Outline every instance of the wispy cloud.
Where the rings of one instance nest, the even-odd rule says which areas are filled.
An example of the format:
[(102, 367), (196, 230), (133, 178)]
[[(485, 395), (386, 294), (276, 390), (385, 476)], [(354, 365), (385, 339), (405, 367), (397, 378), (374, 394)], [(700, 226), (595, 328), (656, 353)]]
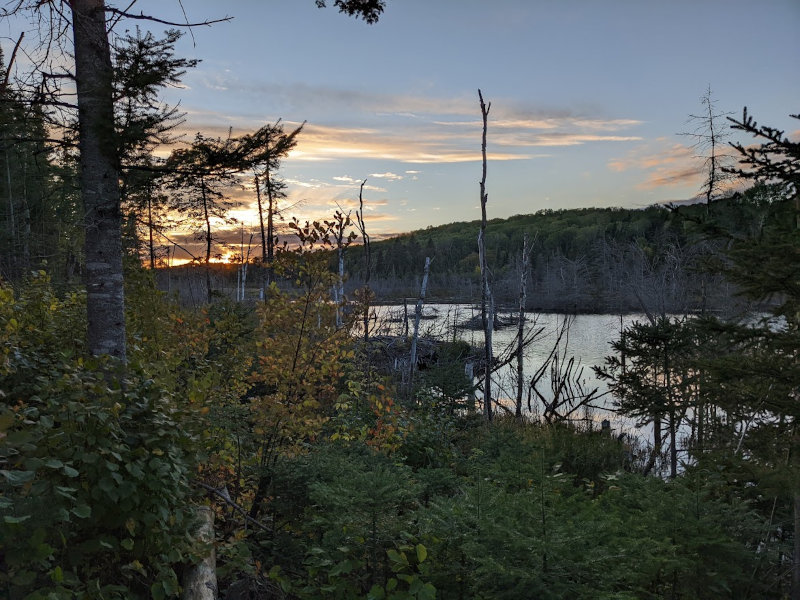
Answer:
[[(275, 114), (309, 114), (309, 121), (289, 158), (302, 161), (338, 161), (352, 159), (393, 160), (413, 164), (470, 162), (482, 159), (476, 143), (480, 138), (482, 122), (474, 117), (478, 109), (476, 98), (463, 96), (445, 97), (388, 94), (301, 84), (254, 84), (226, 80), (229, 90), (268, 99)], [(626, 131), (643, 124), (640, 120), (629, 118), (604, 118), (598, 115), (573, 113), (568, 110), (515, 105), (500, 98), (490, 114), (490, 159), (495, 161), (536, 159), (549, 155), (530, 151), (534, 148), (574, 146), (593, 143), (641, 141), (641, 137)], [(201, 130), (223, 137), (228, 134), (227, 125), (249, 130), (261, 125), (262, 114), (270, 109), (260, 104), (258, 114), (235, 116), (205, 111), (190, 111), (189, 120), (192, 124), (207, 123)], [(326, 98), (321, 106), (319, 98)], [(287, 121), (289, 127), (297, 125)]]
[[(475, 150), (473, 143), (468, 147), (456, 136), (429, 128), (420, 128), (413, 131), (389, 130), (378, 133), (372, 130), (358, 130), (313, 124), (308, 124), (298, 141), (297, 148), (289, 155), (289, 159), (302, 161), (337, 160), (348, 158), (394, 160), (407, 163), (455, 163), (481, 160), (480, 152)], [(536, 155), (523, 151), (496, 151), (491, 153), (491, 159), (499, 161), (529, 159)]]
[(383, 173), (374, 173), (370, 174), (370, 177), (385, 179), (393, 181), (401, 180), (405, 178), (401, 175), (390, 172)]
[(644, 178), (636, 186), (640, 189), (652, 189), (662, 187), (689, 186), (699, 187), (702, 181), (701, 167), (691, 147), (682, 144), (670, 143), (664, 138), (659, 138), (652, 142), (633, 149), (626, 156), (613, 159), (607, 164), (610, 169), (617, 172), (623, 172), (633, 170), (643, 171)]

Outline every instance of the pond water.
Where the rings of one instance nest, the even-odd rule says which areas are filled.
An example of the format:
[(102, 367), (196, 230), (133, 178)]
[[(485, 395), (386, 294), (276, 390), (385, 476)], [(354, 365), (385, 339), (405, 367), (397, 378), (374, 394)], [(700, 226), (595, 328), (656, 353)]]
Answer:
[[(596, 314), (567, 315), (552, 313), (527, 313), (525, 333), (529, 335), (538, 332), (523, 354), (524, 390), (523, 411), (539, 415), (543, 406), (534, 396), (528, 406), (527, 396), (528, 382), (550, 355), (564, 321), (569, 320), (568, 333), (563, 337), (559, 351), (564, 360), (574, 357), (573, 372), (577, 381), (587, 390), (598, 389), (599, 398), (594, 399), (591, 410), (581, 410), (572, 417), (584, 419), (599, 426), (600, 421), (607, 418), (615, 431), (631, 431), (634, 424), (631, 420), (620, 417), (613, 411), (614, 401), (604, 382), (597, 379), (592, 367), (604, 364), (604, 358), (612, 353), (611, 343), (619, 338), (620, 331), (635, 321), (645, 320), (645, 315), (622, 315)], [(423, 309), (423, 317), (420, 324), (420, 335), (442, 339), (460, 339), (480, 348), (483, 344), (483, 332), (480, 326), (480, 306), (467, 304), (426, 304)], [(373, 332), (378, 335), (402, 335), (406, 333), (405, 317), (407, 313), (409, 335), (413, 334), (415, 305), (409, 303), (405, 309), (402, 305), (376, 305)], [(516, 396), (516, 360), (493, 374), (493, 396), (506, 406), (513, 407), (513, 400)], [(517, 336), (517, 326), (515, 322), (494, 331), (493, 350), (496, 357), (508, 352), (514, 346)], [(553, 398), (549, 369), (537, 384), (537, 388), (550, 402)], [(498, 309), (498, 320), (511, 321), (512, 314)], [(466, 328), (462, 326), (472, 320), (479, 325), (477, 329)]]

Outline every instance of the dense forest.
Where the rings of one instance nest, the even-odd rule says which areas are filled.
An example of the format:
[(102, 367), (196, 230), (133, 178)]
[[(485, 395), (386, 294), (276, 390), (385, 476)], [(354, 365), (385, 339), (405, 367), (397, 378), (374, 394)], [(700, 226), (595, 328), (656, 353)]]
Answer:
[[(742, 307), (728, 281), (704, 265), (718, 253), (723, 241), (704, 234), (701, 224), (706, 208), (702, 203), (693, 205), (653, 206), (642, 209), (598, 208), (545, 211), (487, 222), (487, 257), (493, 277), (496, 297), (508, 305), (516, 302), (524, 235), (531, 237), (530, 260), (526, 273), (529, 288), (528, 309), (546, 311), (624, 313), (654, 311), (685, 313), (704, 310), (733, 311)], [(380, 299), (389, 300), (417, 295), (426, 257), (432, 258), (429, 297), (453, 301), (474, 302), (480, 298), (476, 221), (433, 227), (372, 244), (372, 286)], [(755, 188), (715, 203), (715, 216), (732, 233), (745, 236), (770, 192), (768, 188)], [(354, 289), (363, 283), (363, 249), (352, 248), (346, 263), (352, 279), (347, 288)]]
[[(624, 331), (598, 372), (616, 398), (611, 409), (649, 426), (648, 439), (608, 431), (552, 410), (546, 418), (476, 409), (474, 393), (483, 389), (464, 373), (464, 344), (446, 343), (419, 365), (416, 339), (395, 339), (396, 363), (377, 359), (387, 342), (370, 336), (369, 311), (376, 298), (418, 295), (426, 256), (432, 258), (431, 294), (443, 298), (480, 297), (474, 224), (451, 224), (367, 245), (363, 217), (338, 214), (313, 223), (292, 223), (297, 243), (281, 247), (270, 229), (274, 206), (284, 193), (278, 167), (302, 129), (286, 132), (278, 122), (236, 139), (197, 137), (162, 161), (154, 151), (168, 141), (179, 112), (158, 102), (158, 93), (194, 65), (173, 55), (177, 33), (119, 35), (109, 47), (102, 1), (76, 0), (63, 9), (73, 12), (78, 110), (61, 97), (26, 89), (0, 76), (0, 274), (0, 595), (11, 599), (252, 598), (665, 598), (800, 598), (800, 495), (798, 449), (800, 314), (800, 144), (745, 114), (731, 125), (754, 137), (753, 146), (735, 146), (740, 162), (731, 169), (752, 187), (735, 195), (689, 206), (540, 212), (487, 223), (487, 257), (498, 298), (517, 298), (519, 281), (530, 279), (529, 309), (641, 311), (647, 316)], [(226, 186), (243, 173), (253, 176), (265, 219), (261, 255), (249, 275), (264, 297), (219, 292), (220, 270), (213, 269), (211, 213), (227, 214)], [(204, 247), (194, 267), (205, 287), (190, 301), (158, 283), (181, 272), (156, 269), (154, 235), (168, 235), (167, 221), (184, 217)], [(383, 3), (335, 2), (341, 10), (374, 22)], [(525, 232), (532, 241), (530, 268), (520, 276), (517, 266)], [(234, 273), (244, 290), (247, 260)], [(758, 301), (758, 313), (731, 310)]]

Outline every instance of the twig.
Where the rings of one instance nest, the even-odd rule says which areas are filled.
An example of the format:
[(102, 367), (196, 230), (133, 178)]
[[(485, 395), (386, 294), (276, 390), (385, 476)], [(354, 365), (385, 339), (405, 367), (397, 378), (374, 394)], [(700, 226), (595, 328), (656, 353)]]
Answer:
[(20, 45), (23, 39), (24, 35), (24, 30), (20, 35), (15, 45), (11, 55), (10, 59), (6, 68), (6, 72), (4, 80), (0, 88), (0, 95), (4, 94), (8, 86), (10, 76), (12, 68), (14, 62)]
[(234, 17), (228, 16), (218, 19), (209, 20), (196, 23), (191, 23), (185, 22), (183, 23), (164, 20), (148, 15), (144, 15), (143, 13), (135, 14), (129, 13), (122, 10), (111, 7), (106, 7), (106, 12), (117, 15), (121, 17), (129, 18), (137, 20), (144, 20), (156, 22), (161, 24), (179, 27), (188, 27), (211, 26), (212, 24), (231, 21)]
[(261, 522), (249, 516), (249, 515), (245, 509), (231, 499), (228, 494), (218, 489), (199, 481), (194, 480), (192, 483), (197, 486), (204, 489), (222, 500), (237, 511), (244, 517), (245, 521), (253, 524), (265, 531), (271, 532), (270, 528)]

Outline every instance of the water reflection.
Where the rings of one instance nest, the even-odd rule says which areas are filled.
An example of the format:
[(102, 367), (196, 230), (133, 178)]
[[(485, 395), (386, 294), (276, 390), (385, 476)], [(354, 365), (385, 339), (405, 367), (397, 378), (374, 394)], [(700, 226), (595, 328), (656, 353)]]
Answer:
[[(562, 340), (562, 351), (566, 357), (574, 357), (573, 370), (585, 390), (597, 389), (601, 398), (593, 402), (594, 409), (580, 412), (573, 416), (599, 425), (602, 420), (609, 419), (616, 431), (631, 431), (633, 421), (618, 416), (613, 410), (613, 397), (609, 394), (606, 382), (597, 379), (592, 369), (593, 365), (602, 365), (605, 357), (611, 353), (610, 344), (619, 338), (620, 331), (635, 321), (644, 321), (645, 315), (626, 315), (590, 314), (568, 315), (552, 313), (530, 313), (526, 316), (525, 335), (539, 332), (535, 339), (526, 349), (523, 364), (525, 397), (522, 410), (537, 415), (541, 414), (542, 402), (533, 397), (528, 409), (527, 391), (531, 377), (549, 357), (565, 319), (571, 320), (568, 336)], [(477, 347), (483, 346), (483, 333), (480, 327), (480, 307), (468, 304), (429, 304), (424, 306), (419, 335), (446, 340), (463, 340)], [(382, 305), (374, 307), (373, 332), (377, 335), (412, 335), (414, 326), (414, 304), (406, 306)], [(516, 364), (511, 363), (498, 370), (493, 376), (493, 388), (499, 403), (513, 411), (517, 383)], [(518, 332), (513, 313), (499, 310), (497, 320), (508, 325), (495, 330), (493, 338), (494, 356), (500, 356), (514, 345)], [(551, 374), (548, 369), (542, 376), (537, 386), (547, 401), (552, 401)], [(478, 326), (473, 328), (465, 326), (471, 323)]]

